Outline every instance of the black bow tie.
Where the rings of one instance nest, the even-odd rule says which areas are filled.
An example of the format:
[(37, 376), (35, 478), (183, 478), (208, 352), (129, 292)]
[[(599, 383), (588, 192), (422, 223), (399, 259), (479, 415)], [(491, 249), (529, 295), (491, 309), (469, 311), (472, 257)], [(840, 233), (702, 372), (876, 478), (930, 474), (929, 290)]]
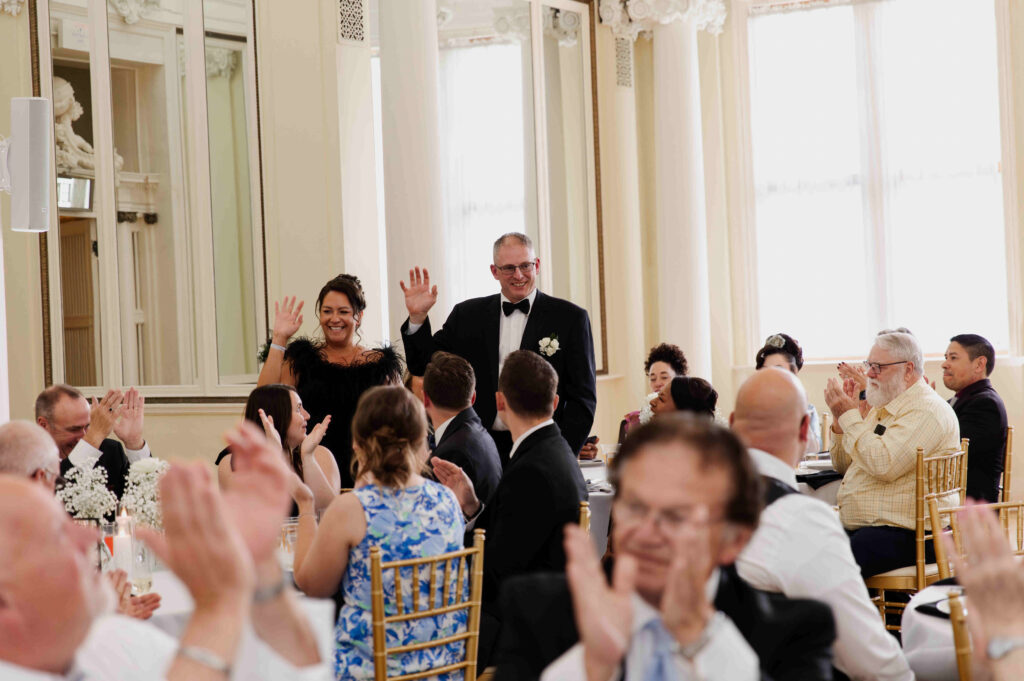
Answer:
[(502, 306), (503, 312), (506, 317), (511, 315), (516, 310), (520, 310), (524, 315), (528, 315), (530, 308), (530, 302), (528, 298), (525, 298), (517, 303), (513, 303), (505, 301), (502, 302)]

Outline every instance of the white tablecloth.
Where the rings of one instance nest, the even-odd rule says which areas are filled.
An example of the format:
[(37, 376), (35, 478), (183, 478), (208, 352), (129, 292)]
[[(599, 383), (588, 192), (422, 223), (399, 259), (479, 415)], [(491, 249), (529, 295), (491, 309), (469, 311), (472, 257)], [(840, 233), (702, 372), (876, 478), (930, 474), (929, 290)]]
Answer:
[[(152, 591), (161, 595), (161, 604), (149, 622), (176, 638), (180, 636), (185, 629), (194, 607), (193, 601), (185, 585), (170, 571), (163, 570), (154, 572)], [(298, 594), (299, 601), (311, 624), (322, 658), (330, 667), (334, 652), (334, 604), (332, 600), (312, 599)]]
[[(915, 608), (921, 604), (934, 603), (946, 597), (951, 590), (961, 587), (951, 586), (929, 586), (915, 595), (908, 605), (902, 618), (902, 639), (905, 656), (918, 681), (957, 681), (959, 677), (957, 668), (951, 620), (917, 612)], [(967, 598), (962, 600), (967, 606)]]
[[(818, 499), (832, 506), (836, 505), (838, 492), (842, 481), (836, 480), (816, 489), (805, 483), (798, 481), (798, 491)], [(833, 470), (831, 462), (828, 458), (819, 459), (815, 458), (803, 461), (797, 469), (797, 474), (813, 473)]]
[[(591, 537), (594, 543), (598, 556), (603, 556), (606, 551), (613, 493), (602, 491), (589, 491), (589, 501), (591, 512)], [(581, 471), (588, 484), (607, 481), (607, 466), (602, 462), (595, 461), (589, 462), (583, 461), (581, 465)]]

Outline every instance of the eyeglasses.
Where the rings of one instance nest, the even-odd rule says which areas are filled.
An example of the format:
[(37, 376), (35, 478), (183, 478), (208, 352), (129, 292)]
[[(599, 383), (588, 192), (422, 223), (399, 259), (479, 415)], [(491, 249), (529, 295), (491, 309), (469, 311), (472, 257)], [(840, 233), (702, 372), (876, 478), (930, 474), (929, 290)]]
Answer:
[[(614, 522), (623, 527), (633, 526), (642, 524), (653, 514), (655, 528), (664, 534), (673, 535), (677, 533), (689, 523), (693, 523), (694, 517), (692, 511), (686, 511), (677, 509), (656, 511), (637, 501), (619, 499), (614, 502)], [(722, 521), (721, 517), (707, 519), (708, 524), (716, 523)]]
[(863, 367), (867, 372), (874, 371), (876, 374), (881, 372), (883, 368), (890, 366), (907, 363), (909, 361), (905, 360), (901, 361), (886, 363), (876, 363), (865, 361), (861, 362)]
[(517, 269), (524, 274), (529, 274), (534, 271), (536, 263), (534, 262), (525, 262), (518, 265), (513, 265), (495, 266), (497, 270), (506, 276), (513, 276)]

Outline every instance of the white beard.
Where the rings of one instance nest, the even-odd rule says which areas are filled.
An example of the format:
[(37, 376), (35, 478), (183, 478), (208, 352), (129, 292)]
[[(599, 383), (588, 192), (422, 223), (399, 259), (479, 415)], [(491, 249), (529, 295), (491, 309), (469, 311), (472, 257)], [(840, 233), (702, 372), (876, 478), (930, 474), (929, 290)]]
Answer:
[(876, 408), (884, 406), (894, 399), (906, 389), (903, 383), (902, 377), (899, 372), (894, 372), (893, 378), (884, 381), (880, 381), (873, 379), (868, 379), (868, 383), (866, 391), (866, 400), (870, 406)]

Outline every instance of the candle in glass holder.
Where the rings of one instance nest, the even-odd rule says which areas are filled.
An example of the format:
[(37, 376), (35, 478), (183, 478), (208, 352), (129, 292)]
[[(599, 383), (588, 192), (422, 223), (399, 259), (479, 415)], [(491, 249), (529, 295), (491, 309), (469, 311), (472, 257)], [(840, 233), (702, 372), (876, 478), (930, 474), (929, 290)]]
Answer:
[(115, 536), (113, 538), (113, 549), (114, 569), (123, 570), (131, 579), (133, 560), (133, 549), (131, 525), (131, 518), (127, 515), (126, 510), (122, 508), (121, 514), (117, 516), (116, 523), (117, 527)]

